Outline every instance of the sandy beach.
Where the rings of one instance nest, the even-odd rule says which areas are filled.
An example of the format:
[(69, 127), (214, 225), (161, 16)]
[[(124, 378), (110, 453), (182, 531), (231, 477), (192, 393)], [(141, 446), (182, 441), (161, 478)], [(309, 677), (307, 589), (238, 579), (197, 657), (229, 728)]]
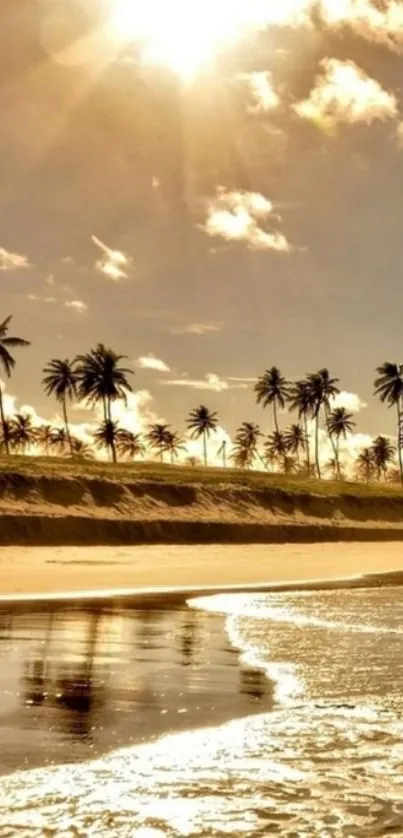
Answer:
[(316, 585), (321, 581), (328, 586), (333, 580), (352, 579), (349, 584), (362, 584), (359, 577), (366, 574), (375, 575), (364, 584), (399, 583), (401, 573), (403, 579), (403, 550), (401, 544), (352, 543), (348, 544), (280, 545), (253, 545), (237, 546), (225, 545), (118, 547), (0, 548), (0, 595), (2, 599), (10, 597), (53, 597), (97, 592), (105, 595), (153, 592), (166, 596), (169, 589), (191, 590), (228, 589), (235, 587), (290, 586)]

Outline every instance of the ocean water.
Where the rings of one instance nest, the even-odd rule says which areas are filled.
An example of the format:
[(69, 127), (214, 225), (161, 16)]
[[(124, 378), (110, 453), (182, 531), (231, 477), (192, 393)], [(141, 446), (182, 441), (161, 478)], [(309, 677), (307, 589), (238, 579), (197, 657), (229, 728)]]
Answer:
[(149, 614), (116, 611), (93, 613), (16, 614), (3, 617), (0, 630), (0, 838), (52, 836), (59, 838), (102, 836), (132, 838), (257, 836), (331, 837), (403, 835), (403, 588), (225, 595), (194, 599), (181, 609)]

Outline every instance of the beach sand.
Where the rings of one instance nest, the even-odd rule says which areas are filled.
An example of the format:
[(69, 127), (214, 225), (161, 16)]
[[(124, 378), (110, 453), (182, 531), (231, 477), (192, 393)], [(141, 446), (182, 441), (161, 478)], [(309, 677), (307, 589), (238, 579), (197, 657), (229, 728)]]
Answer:
[[(331, 580), (347, 579), (365, 574), (375, 574), (366, 584), (399, 583), (403, 577), (403, 545), (396, 543), (343, 544), (269, 545), (202, 545), (118, 547), (21, 547), (0, 548), (0, 597), (53, 596), (93, 592), (124, 593), (160, 590), (163, 595), (171, 588), (186, 590), (206, 590), (211, 587), (222, 588), (295, 584), (300, 587), (315, 580), (321, 580), (328, 586)], [(363, 584), (357, 577), (352, 584)], [(379, 579), (378, 574), (392, 574)]]

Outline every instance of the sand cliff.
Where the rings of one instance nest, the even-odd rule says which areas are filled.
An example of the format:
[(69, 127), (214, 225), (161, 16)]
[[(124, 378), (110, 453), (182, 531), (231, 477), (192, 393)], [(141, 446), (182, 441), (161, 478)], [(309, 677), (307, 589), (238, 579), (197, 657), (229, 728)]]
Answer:
[(295, 489), (283, 489), (275, 485), (260, 486), (216, 481), (212, 484), (193, 482), (183, 483), (173, 480), (122, 479), (116, 480), (80, 473), (75, 475), (41, 474), (8, 470), (0, 474), (0, 544), (29, 545), (184, 543), (267, 543), (354, 540), (358, 541), (403, 540), (403, 494), (353, 492), (354, 488), (335, 494)]

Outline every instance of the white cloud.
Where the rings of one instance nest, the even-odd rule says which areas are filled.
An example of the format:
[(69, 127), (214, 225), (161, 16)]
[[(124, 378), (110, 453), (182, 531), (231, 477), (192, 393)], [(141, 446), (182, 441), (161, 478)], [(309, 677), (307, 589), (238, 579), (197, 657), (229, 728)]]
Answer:
[(165, 385), (191, 388), (201, 390), (208, 390), (218, 392), (230, 389), (228, 383), (217, 375), (212, 373), (207, 373), (203, 379), (190, 379), (185, 377), (177, 379), (163, 380), (160, 383)]
[(24, 255), (10, 252), (4, 248), (0, 247), (0, 271), (9, 271), (21, 268), (27, 268), (31, 266), (28, 257)]
[(249, 89), (253, 102), (249, 108), (250, 112), (271, 111), (277, 108), (280, 103), (280, 99), (273, 86), (272, 77), (270, 71), (256, 71), (248, 73), (241, 73), (238, 77), (241, 81), (245, 82)]
[(146, 356), (140, 356), (137, 360), (136, 364), (142, 369), (146, 369), (153, 370), (160, 372), (170, 372), (169, 366), (162, 360), (156, 357), (151, 353)]
[(403, 122), (399, 122), (399, 123), (396, 130), (396, 137), (398, 148), (403, 149)]
[(394, 49), (403, 43), (403, 4), (394, 0), (376, 4), (367, 0), (322, 0), (320, 8), (322, 19), (331, 27), (349, 26), (358, 35), (368, 40), (383, 43)]
[(209, 236), (219, 236), (229, 241), (238, 241), (246, 242), (251, 249), (262, 250), (270, 249), (281, 252), (288, 252), (291, 247), (285, 236), (278, 231), (264, 229), (267, 225), (280, 220), (274, 212), (272, 203), (261, 194), (241, 191), (228, 191), (223, 187), (219, 187), (215, 196), (208, 201), (207, 208), (207, 220), (202, 228)]
[(46, 284), (49, 286), (53, 287), (55, 283), (54, 275), (52, 274), (51, 274), (47, 276), (46, 280)]
[(347, 410), (355, 413), (361, 410), (367, 406), (365, 402), (361, 400), (358, 394), (346, 391), (342, 391), (334, 397), (331, 401), (331, 408), (341, 407), (345, 407)]
[(87, 304), (80, 300), (72, 300), (70, 301), (66, 301), (64, 304), (66, 308), (69, 308), (75, 310), (78, 314), (83, 314), (88, 308)]
[(325, 128), (331, 128), (342, 122), (352, 124), (360, 122), (370, 123), (376, 119), (396, 118), (397, 114), (397, 102), (395, 96), (382, 88), (378, 81), (371, 78), (352, 61), (342, 61), (332, 58), (326, 58), (321, 62), (322, 74), (316, 80), (316, 86), (312, 89), (308, 98), (294, 105), (295, 112), (302, 118), (310, 120)]
[(118, 250), (114, 250), (109, 247), (94, 235), (91, 238), (92, 242), (102, 251), (102, 257), (95, 262), (95, 269), (114, 281), (118, 281), (121, 279), (128, 278), (128, 275), (124, 269), (128, 267), (131, 261), (128, 255)]
[(182, 327), (174, 327), (170, 329), (171, 334), (182, 334), (202, 335), (210, 333), (221, 331), (222, 326), (215, 324), (192, 323)]

